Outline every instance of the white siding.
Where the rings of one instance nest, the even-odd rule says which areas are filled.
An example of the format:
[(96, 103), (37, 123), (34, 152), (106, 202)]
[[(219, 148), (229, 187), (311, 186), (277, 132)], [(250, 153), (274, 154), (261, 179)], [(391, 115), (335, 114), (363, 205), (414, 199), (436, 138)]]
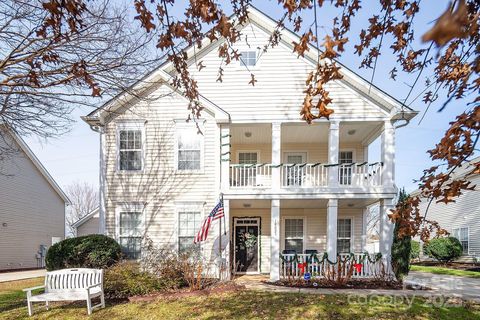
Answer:
[[(455, 228), (468, 227), (469, 229), (469, 251), (470, 255), (480, 256), (480, 222), (479, 218), (480, 214), (480, 175), (477, 174), (470, 178), (473, 184), (477, 186), (475, 191), (465, 191), (463, 195), (456, 199), (456, 202), (448, 204), (432, 202), (427, 214), (427, 219), (439, 222), (440, 226), (450, 232)], [(425, 200), (420, 203), (420, 210), (423, 215), (429, 203)]]
[[(40, 245), (50, 246), (52, 242), (52, 237), (59, 237), (63, 239), (65, 230), (64, 216), (65, 212), (65, 203), (28, 157), (24, 154), (16, 143), (4, 132), (0, 130), (7, 143), (18, 148), (18, 151), (0, 162), (0, 270), (27, 268), (37, 268), (37, 260), (35, 256), (39, 249)], [(0, 136), (0, 144), (6, 143)]]
[(89, 219), (79, 226), (77, 227), (77, 231), (76, 236), (78, 237), (93, 234), (99, 234), (99, 215), (98, 213), (94, 215)]
[[(300, 119), (300, 108), (303, 102), (306, 77), (313, 68), (312, 65), (303, 58), (298, 58), (291, 48), (283, 44), (281, 44), (261, 54), (256, 66), (249, 71), (244, 67), (240, 67), (240, 62), (234, 61), (226, 66), (219, 60), (217, 49), (215, 48), (203, 56), (197, 57), (197, 61), (202, 61), (205, 67), (199, 72), (194, 64), (189, 70), (198, 82), (200, 93), (225, 110), (230, 113), (233, 121), (251, 120), (271, 120)], [(339, 116), (352, 118), (361, 117), (385, 117), (386, 113), (358, 93), (347, 87), (340, 81), (336, 81), (326, 86), (333, 100), (334, 118)], [(269, 35), (254, 24), (250, 24), (243, 29), (243, 40), (236, 43), (232, 46), (240, 51), (253, 50), (258, 47), (262, 48), (268, 41)], [(217, 82), (218, 68), (222, 65), (224, 72), (223, 82)], [(254, 87), (248, 83), (251, 78), (251, 72), (255, 75), (256, 82)]]

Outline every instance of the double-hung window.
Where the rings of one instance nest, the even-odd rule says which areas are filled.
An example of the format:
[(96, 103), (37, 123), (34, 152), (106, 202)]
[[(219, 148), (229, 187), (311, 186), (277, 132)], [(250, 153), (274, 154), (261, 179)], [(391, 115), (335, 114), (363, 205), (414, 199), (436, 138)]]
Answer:
[(120, 123), (117, 130), (118, 138), (117, 137), (118, 153), (118, 169), (122, 171), (139, 171), (143, 170), (143, 142), (144, 136), (143, 124), (129, 123)]
[(119, 241), (122, 251), (128, 259), (139, 259), (141, 256), (141, 248), (143, 229), (143, 210), (138, 206), (122, 206), (118, 211)]
[(456, 228), (452, 230), (452, 235), (459, 240), (462, 246), (464, 256), (469, 254), (469, 238), (468, 227), (463, 227), (461, 228)]
[(199, 248), (198, 245), (194, 245), (194, 238), (196, 234), (199, 230), (202, 220), (202, 212), (200, 209), (191, 207), (183, 207), (178, 212), (178, 253), (188, 252), (190, 250), (195, 250)]
[(285, 218), (285, 245), (284, 250), (294, 250), (298, 254), (303, 253), (304, 233), (304, 218)]
[(352, 220), (350, 219), (338, 219), (337, 224), (337, 252), (340, 253), (347, 253), (351, 252), (352, 225)]
[(188, 126), (181, 126), (177, 127), (177, 162), (176, 166), (178, 171), (201, 171), (203, 164), (203, 144), (204, 142), (203, 135), (198, 133), (197, 128), (193, 125)]
[(241, 53), (240, 60), (240, 64), (241, 66), (252, 67), (256, 65), (257, 61), (257, 52), (255, 51), (242, 51)]

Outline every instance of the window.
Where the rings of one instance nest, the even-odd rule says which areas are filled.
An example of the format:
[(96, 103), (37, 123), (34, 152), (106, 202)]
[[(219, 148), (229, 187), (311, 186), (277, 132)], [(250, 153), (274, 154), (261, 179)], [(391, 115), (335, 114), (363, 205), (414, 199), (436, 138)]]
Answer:
[(142, 123), (137, 122), (130, 122), (126, 123), (117, 123), (117, 136), (118, 164), (118, 169), (124, 171), (139, 171), (143, 169), (143, 160), (144, 156), (143, 147), (144, 132)]
[(238, 156), (238, 160), (239, 164), (247, 165), (244, 167), (240, 167), (239, 173), (240, 185), (243, 186), (257, 186), (256, 179), (257, 174), (256, 169), (248, 165), (257, 164), (258, 154), (255, 152), (239, 152)]
[[(126, 255), (128, 259), (139, 259), (141, 256), (141, 247), (143, 227), (142, 218), (143, 220), (143, 215), (141, 211), (136, 208), (122, 208), (119, 212), (118, 216), (119, 218), (119, 243), (122, 248), (122, 252)], [(132, 209), (134, 210), (127, 210)]]
[[(286, 166), (286, 186), (302, 186), (305, 174), (305, 167), (297, 166)], [(307, 154), (303, 152), (298, 153), (294, 153), (288, 152), (290, 153), (285, 153), (285, 160), (287, 164), (296, 164), (300, 165), (306, 162)]]
[[(340, 184), (345, 185), (351, 185), (352, 181), (352, 166), (347, 165), (345, 166), (340, 166), (339, 169), (339, 180)], [(339, 164), (349, 164), (353, 163), (353, 152), (351, 151), (341, 151), (339, 154)]]
[(242, 66), (246, 66), (248, 67), (255, 66), (257, 61), (256, 52), (257, 51), (243, 51), (242, 53), (241, 51), (240, 64)]
[(459, 240), (462, 245), (463, 250), (463, 254), (468, 255), (469, 251), (469, 235), (467, 226), (462, 228), (457, 228), (453, 229), (452, 235)]
[(238, 161), (239, 159), (239, 164), (257, 164), (257, 160), (258, 156), (257, 152), (239, 152)]
[(347, 253), (351, 252), (351, 247), (352, 225), (352, 220), (350, 219), (338, 219), (337, 224), (337, 252), (340, 253)]
[(285, 220), (285, 250), (294, 250), (298, 254), (303, 252), (304, 230), (304, 220), (301, 218), (289, 218)]
[(177, 164), (177, 170), (182, 171), (190, 171), (201, 170), (202, 166), (203, 135), (197, 133), (196, 127), (191, 127), (177, 128), (177, 145), (178, 151), (177, 155), (178, 159)]
[(178, 213), (179, 224), (178, 233), (178, 249), (179, 253), (181, 253), (193, 249), (197, 249), (200, 247), (193, 243), (195, 235), (199, 230), (201, 223), (201, 211), (186, 210), (184, 209)]

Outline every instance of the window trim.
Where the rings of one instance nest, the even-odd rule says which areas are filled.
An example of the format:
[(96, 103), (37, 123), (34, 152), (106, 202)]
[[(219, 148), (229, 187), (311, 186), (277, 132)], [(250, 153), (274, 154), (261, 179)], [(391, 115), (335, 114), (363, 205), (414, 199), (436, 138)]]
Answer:
[(261, 164), (261, 151), (259, 150), (237, 150), (236, 153), (236, 160), (237, 164), (241, 164), (238, 162), (240, 162), (239, 157), (240, 153), (256, 153), (257, 155), (257, 164)]
[(192, 211), (200, 211), (201, 224), (205, 218), (205, 208), (206, 202), (186, 201), (181, 202), (175, 202), (175, 213), (174, 234), (175, 252), (179, 255), (179, 220), (180, 212), (185, 210)]
[(202, 131), (203, 135), (201, 135), (200, 152), (200, 169), (196, 170), (178, 170), (178, 156), (179, 150), (178, 146), (179, 140), (179, 135), (180, 131), (188, 129), (196, 129), (195, 124), (193, 123), (175, 123), (174, 142), (175, 143), (174, 148), (174, 172), (177, 174), (193, 174), (191, 173), (203, 174), (205, 169), (205, 160), (204, 162), (205, 154), (205, 126), (201, 123), (199, 123), (200, 128)]
[[(140, 173), (144, 173), (146, 165), (146, 132), (145, 128), (146, 124), (146, 120), (126, 120), (122, 121), (116, 122), (116, 164), (115, 168), (117, 173), (133, 174)], [(120, 170), (120, 132), (125, 130), (141, 130), (141, 143), (142, 147), (141, 152), (141, 170)]]
[(302, 219), (303, 221), (303, 250), (302, 255), (305, 250), (306, 250), (307, 226), (307, 217), (305, 216), (285, 216), (281, 218), (281, 230), (283, 237), (283, 241), (281, 241), (281, 251), (285, 250), (286, 234), (286, 225), (285, 221), (289, 219)]
[[(470, 230), (469, 226), (464, 226), (460, 227), (452, 228), (452, 237), (453, 235), (455, 230), (466, 229), (467, 229), (467, 242), (468, 248), (467, 253), (463, 253), (463, 245), (462, 248), (462, 256), (466, 256), (465, 255), (469, 256), (470, 254)], [(460, 242), (461, 244), (461, 240), (457, 238)]]
[[(350, 248), (350, 252), (352, 253), (356, 252), (354, 251), (355, 245), (354, 246), (355, 239), (354, 241), (355, 237), (354, 232), (355, 231), (354, 226), (355, 221), (354, 216), (348, 215), (346, 216), (337, 216), (337, 229), (338, 227), (338, 221), (342, 219), (350, 219), (351, 221), (351, 227)], [(336, 244), (337, 254), (339, 253), (338, 250), (338, 239), (339, 239), (338, 235), (338, 231), (337, 230), (336, 237), (337, 242)]]
[(255, 64), (254, 66), (246, 65), (242, 65), (242, 61), (240, 57), (239, 58), (237, 66), (238, 66), (238, 69), (242, 70), (246, 70), (246, 71), (254, 69), (258, 69), (259, 65), (260, 57), (260, 50), (256, 49), (248, 48), (239, 48), (238, 52), (239, 52), (240, 55), (243, 52), (255, 52)]
[[(145, 204), (138, 202), (132, 202), (130, 203), (117, 203), (115, 210), (115, 239), (120, 245), (120, 238), (122, 237), (120, 234), (120, 216), (121, 212), (141, 212), (142, 215), (140, 229), (141, 227), (141, 243), (145, 240), (146, 212), (146, 208)], [(142, 254), (140, 251), (140, 257)]]

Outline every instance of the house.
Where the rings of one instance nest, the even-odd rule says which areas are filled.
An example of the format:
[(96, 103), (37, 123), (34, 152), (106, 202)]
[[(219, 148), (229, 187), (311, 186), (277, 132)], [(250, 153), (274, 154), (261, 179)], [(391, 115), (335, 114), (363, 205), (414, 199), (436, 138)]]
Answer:
[[(454, 170), (453, 175), (453, 179), (465, 179), (471, 182), (472, 186), (475, 186), (475, 190), (462, 191), (463, 194), (453, 202), (446, 204), (441, 202), (439, 203), (432, 201), (429, 206), (429, 200), (423, 197), (419, 208), (422, 215), (426, 214), (429, 220), (437, 221), (442, 227), (461, 242), (463, 249), (463, 255), (460, 260), (464, 262), (472, 262), (474, 257), (480, 257), (480, 222), (478, 218), (480, 214), (480, 173), (474, 171), (474, 167), (471, 163), (476, 163), (480, 161), (480, 157), (477, 157)], [(410, 195), (419, 195), (420, 191), (416, 190)]]
[[(100, 194), (100, 230), (118, 240), (127, 255), (133, 259), (141, 257), (141, 240), (148, 238), (164, 248), (181, 251), (193, 246), (193, 239), (203, 219), (217, 203), (222, 193), (226, 224), (214, 222), (208, 240), (200, 245), (205, 259), (223, 267), (227, 263), (234, 273), (264, 273), (274, 280), (285, 275), (281, 258), (327, 252), (334, 261), (338, 253), (363, 252), (365, 248), (366, 208), (372, 204), (380, 202), (381, 231), (380, 250), (384, 258), (389, 257), (392, 228), (387, 216), (397, 192), (395, 184), (395, 128), (399, 120), (414, 118), (416, 113), (346, 68), (342, 68), (344, 79), (328, 84), (335, 112), (329, 120), (321, 119), (308, 126), (299, 116), (306, 76), (316, 66), (317, 50), (311, 46), (305, 57), (297, 57), (292, 48), (292, 41), (298, 41), (298, 35), (284, 29), (280, 44), (263, 53), (261, 49), (275, 28), (276, 22), (251, 6), (248, 21), (242, 28), (243, 40), (233, 45), (242, 55), (242, 60), (224, 66), (224, 81), (216, 82), (218, 69), (222, 63), (216, 51), (223, 39), (210, 43), (207, 39), (201, 49), (188, 49), (190, 71), (198, 83), (203, 111), (200, 120), (185, 122), (188, 100), (170, 84), (175, 71), (170, 62), (166, 62), (136, 85), (128, 92), (123, 93), (83, 118), (100, 136), (101, 145)], [(368, 163), (368, 146), (377, 139), (381, 139), (381, 161)], [(205, 67), (200, 71), (195, 67), (194, 51)], [(249, 84), (252, 71), (258, 81), (254, 86)], [(228, 229), (223, 237), (220, 228)], [(197, 124), (202, 133), (197, 135)]]
[(36, 268), (44, 267), (44, 258), (48, 247), (64, 238), (65, 232), (65, 207), (69, 203), (69, 199), (20, 136), (0, 124), (0, 270)]
[(76, 237), (94, 234), (100, 234), (99, 227), (100, 229), (99, 218), (100, 218), (99, 213), (99, 207), (93, 210), (71, 225), (73, 230), (74, 228)]

